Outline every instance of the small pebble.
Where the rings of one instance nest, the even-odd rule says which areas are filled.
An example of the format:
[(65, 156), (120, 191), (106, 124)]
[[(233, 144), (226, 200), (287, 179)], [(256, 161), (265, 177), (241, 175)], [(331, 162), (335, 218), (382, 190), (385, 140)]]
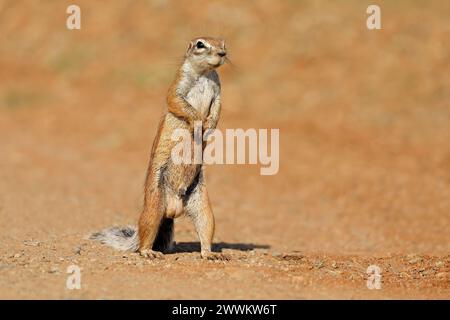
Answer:
[(52, 266), (48, 272), (51, 273), (57, 273), (59, 272), (59, 268), (55, 266)]
[(279, 252), (275, 251), (273, 253), (272, 251), (272, 256), (275, 257), (282, 257), (283, 254)]
[(28, 246), (32, 246), (37, 247), (35, 246), (40, 246), (40, 242), (35, 240), (25, 240), (24, 243), (24, 245)]
[(438, 279), (446, 279), (448, 275), (447, 274), (446, 272), (439, 272), (441, 273), (437, 273), (436, 276)]
[(314, 267), (318, 269), (320, 269), (324, 267), (324, 262), (322, 261), (317, 261), (316, 263), (315, 261)]
[(415, 264), (423, 261), (424, 260), (420, 257), (416, 257), (411, 259), (408, 261), (410, 264)]

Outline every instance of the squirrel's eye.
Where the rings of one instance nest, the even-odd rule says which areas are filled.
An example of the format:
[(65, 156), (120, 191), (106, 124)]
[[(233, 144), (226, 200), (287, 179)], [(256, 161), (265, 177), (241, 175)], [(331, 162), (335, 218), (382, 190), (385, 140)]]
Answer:
[(196, 48), (201, 49), (201, 48), (205, 48), (205, 46), (203, 42), (199, 41), (198, 43), (197, 41)]

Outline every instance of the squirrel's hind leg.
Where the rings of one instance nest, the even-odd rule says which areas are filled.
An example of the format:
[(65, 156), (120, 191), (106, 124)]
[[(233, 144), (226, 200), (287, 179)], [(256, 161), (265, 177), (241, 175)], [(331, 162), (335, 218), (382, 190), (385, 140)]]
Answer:
[(139, 252), (144, 256), (150, 258), (157, 258), (162, 257), (162, 253), (157, 251), (153, 251), (153, 245), (159, 231), (164, 214), (164, 207), (163, 194), (159, 187), (154, 189), (145, 202), (143, 211), (140, 217), (138, 230), (139, 234)]
[(207, 192), (203, 179), (203, 172), (200, 172), (198, 178), (195, 179), (193, 187), (187, 197), (185, 209), (186, 213), (192, 220), (199, 238), (201, 247), (201, 256), (203, 259), (214, 260), (229, 260), (228, 256), (221, 253), (212, 252), (211, 250), (215, 226), (214, 218)]

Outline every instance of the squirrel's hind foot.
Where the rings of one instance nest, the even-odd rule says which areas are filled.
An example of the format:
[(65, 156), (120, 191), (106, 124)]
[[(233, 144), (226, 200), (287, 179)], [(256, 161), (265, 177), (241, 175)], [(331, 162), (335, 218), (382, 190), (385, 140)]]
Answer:
[(142, 257), (150, 259), (164, 259), (164, 254), (161, 252), (148, 249), (144, 249), (139, 252)]

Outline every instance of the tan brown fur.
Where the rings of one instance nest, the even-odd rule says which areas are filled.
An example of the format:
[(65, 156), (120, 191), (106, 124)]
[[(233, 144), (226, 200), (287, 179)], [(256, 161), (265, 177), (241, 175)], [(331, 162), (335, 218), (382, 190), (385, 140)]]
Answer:
[(207, 37), (201, 37), (191, 41), (185, 55), (185, 59), (179, 69), (173, 82), (168, 91), (167, 100), (167, 112), (161, 120), (152, 148), (145, 186), (144, 208), (140, 217), (138, 226), (139, 242), (139, 252), (144, 256), (153, 258), (162, 256), (159, 250), (164, 251), (170, 249), (173, 227), (165, 228), (174, 219), (185, 213), (192, 219), (199, 237), (201, 245), (201, 254), (203, 258), (222, 259), (222, 255), (211, 252), (211, 246), (214, 233), (214, 219), (207, 192), (204, 177), (204, 169), (202, 164), (174, 164), (171, 158), (171, 151), (177, 142), (170, 139), (175, 129), (181, 128), (189, 130), (193, 137), (195, 121), (202, 121), (203, 130), (216, 128), (220, 115), (220, 84), (215, 68), (224, 63), (226, 51), (223, 40)]

